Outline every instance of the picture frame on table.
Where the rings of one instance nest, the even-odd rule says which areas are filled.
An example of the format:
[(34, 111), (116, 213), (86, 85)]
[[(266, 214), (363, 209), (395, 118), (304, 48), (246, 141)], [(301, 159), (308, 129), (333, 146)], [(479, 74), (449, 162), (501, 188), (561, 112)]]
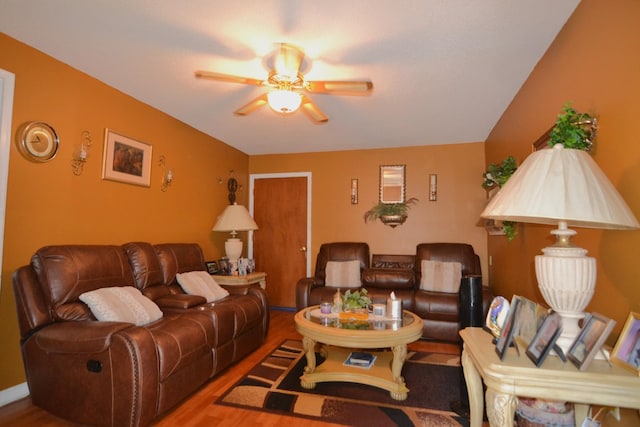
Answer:
[(152, 158), (152, 146), (148, 144), (138, 141), (113, 131), (109, 129), (105, 129), (105, 137), (102, 170), (102, 179), (116, 181), (129, 184), (150, 187), (150, 183)]
[(216, 261), (207, 261), (209, 262), (205, 262), (207, 270), (209, 274), (214, 275), (219, 273), (218, 265)]
[(229, 260), (225, 258), (222, 258), (218, 260), (218, 265), (219, 271), (218, 269), (218, 274), (223, 275), (229, 275), (230, 273), (230, 267)]
[(561, 328), (562, 320), (560, 316), (557, 312), (551, 311), (545, 318), (533, 339), (527, 348), (526, 353), (529, 358), (537, 367), (541, 366), (553, 348), (564, 362), (565, 356), (561, 349), (555, 344), (561, 333)]
[(535, 302), (519, 295), (514, 295), (513, 299), (519, 300), (516, 323), (518, 327), (515, 333), (516, 338), (521, 345), (526, 348), (535, 336), (547, 313), (547, 309), (546, 309)]
[(584, 322), (584, 326), (574, 342), (568, 350), (567, 357), (580, 371), (586, 370), (602, 347), (616, 323), (615, 321), (597, 313), (593, 313), (588, 315)]
[(611, 361), (622, 367), (640, 375), (640, 313), (631, 312), (627, 319), (620, 335), (615, 345), (611, 354)]
[[(509, 348), (513, 344), (515, 345), (514, 337), (518, 327), (517, 322), (520, 300), (517, 298), (513, 298), (506, 318), (499, 337), (497, 340), (495, 350), (501, 360), (503, 360)], [(516, 349), (517, 351), (517, 344)]]

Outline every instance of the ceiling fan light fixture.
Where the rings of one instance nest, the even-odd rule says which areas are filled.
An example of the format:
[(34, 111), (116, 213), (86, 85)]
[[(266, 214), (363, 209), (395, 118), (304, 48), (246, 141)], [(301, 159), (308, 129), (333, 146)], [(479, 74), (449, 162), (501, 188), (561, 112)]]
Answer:
[(267, 94), (268, 103), (271, 108), (278, 113), (289, 114), (297, 111), (301, 104), (302, 99), (300, 94), (289, 90), (278, 89), (272, 91)]

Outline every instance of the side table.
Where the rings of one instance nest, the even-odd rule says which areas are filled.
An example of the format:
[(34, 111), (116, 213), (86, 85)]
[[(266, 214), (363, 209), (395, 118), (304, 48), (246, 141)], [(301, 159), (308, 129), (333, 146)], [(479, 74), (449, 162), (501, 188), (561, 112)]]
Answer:
[(233, 286), (249, 285), (257, 283), (262, 289), (266, 289), (266, 272), (255, 272), (245, 275), (214, 275), (210, 276), (220, 285)]
[(512, 427), (518, 396), (574, 402), (576, 425), (580, 426), (587, 414), (589, 404), (640, 409), (640, 377), (618, 366), (609, 364), (603, 360), (594, 360), (587, 371), (580, 371), (572, 364), (551, 356), (546, 359), (542, 367), (538, 368), (522, 353), (518, 356), (515, 349), (509, 349), (504, 361), (497, 356), (491, 334), (481, 328), (467, 328), (459, 332), (465, 345), (461, 360), (463, 367), (470, 400), (470, 427), (478, 427), (482, 426), (483, 410), (483, 381), (486, 386), (486, 412), (491, 426)]

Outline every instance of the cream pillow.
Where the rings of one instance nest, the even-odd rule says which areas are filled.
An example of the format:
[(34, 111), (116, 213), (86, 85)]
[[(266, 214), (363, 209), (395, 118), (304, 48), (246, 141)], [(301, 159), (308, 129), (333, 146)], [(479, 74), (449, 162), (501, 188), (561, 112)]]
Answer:
[(427, 260), (422, 260), (421, 265), (421, 276), (420, 289), (430, 291), (448, 293), (458, 293), (462, 274), (462, 265), (458, 262), (446, 262)]
[(229, 292), (220, 286), (211, 276), (207, 271), (193, 271), (189, 272), (176, 274), (177, 280), (185, 293), (189, 294), (202, 296), (209, 302), (215, 301), (223, 298), (229, 295)]
[(156, 304), (151, 300), (143, 295), (139, 290), (130, 286), (117, 287), (104, 288), (80, 294), (79, 299), (88, 305), (91, 311), (98, 321), (110, 321), (132, 323), (139, 326), (147, 324), (162, 318), (163, 314)]
[(360, 262), (359, 260), (353, 260), (351, 261), (328, 261), (325, 270), (326, 277), (325, 278), (325, 285), (330, 287), (353, 288), (361, 287)]

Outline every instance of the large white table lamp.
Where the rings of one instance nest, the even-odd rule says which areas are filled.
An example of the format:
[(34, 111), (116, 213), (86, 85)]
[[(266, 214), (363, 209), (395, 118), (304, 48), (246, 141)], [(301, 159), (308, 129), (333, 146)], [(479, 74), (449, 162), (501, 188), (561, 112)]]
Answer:
[(227, 206), (217, 220), (212, 231), (227, 232), (231, 232), (231, 237), (225, 241), (225, 252), (228, 259), (232, 261), (240, 258), (242, 254), (243, 242), (237, 236), (239, 231), (244, 231), (257, 230), (258, 226), (244, 206), (234, 203)]
[(487, 205), (480, 217), (496, 220), (558, 225), (551, 233), (556, 236), (556, 243), (542, 250), (543, 254), (535, 257), (535, 269), (540, 291), (550, 307), (562, 316), (562, 334), (557, 343), (566, 353), (580, 331), (579, 320), (584, 317), (584, 310), (594, 294), (596, 278), (596, 259), (586, 256), (587, 250), (574, 245), (570, 238), (577, 233), (567, 226), (619, 230), (640, 228), (638, 221), (618, 192), (586, 151), (575, 149), (566, 149), (559, 143), (551, 148), (536, 151), (528, 157)]

